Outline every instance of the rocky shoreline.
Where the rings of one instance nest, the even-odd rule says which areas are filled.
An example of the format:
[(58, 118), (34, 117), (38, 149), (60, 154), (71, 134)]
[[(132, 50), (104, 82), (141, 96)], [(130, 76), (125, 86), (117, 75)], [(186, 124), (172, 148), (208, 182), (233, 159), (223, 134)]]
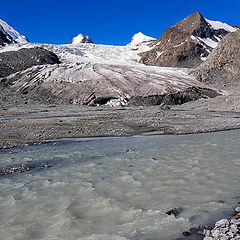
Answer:
[(204, 226), (200, 226), (192, 228), (188, 231), (181, 233), (184, 237), (176, 239), (177, 240), (230, 240), (239, 240), (240, 238), (240, 207), (236, 207), (234, 213), (228, 214), (224, 216), (227, 218), (223, 218), (219, 220), (218, 220), (214, 223), (209, 223)]
[(203, 240), (239, 240), (240, 238), (240, 207), (237, 207), (235, 210), (236, 214), (230, 219), (222, 219), (218, 221), (215, 223), (215, 227), (212, 229), (204, 229), (203, 233), (204, 233), (205, 236)]

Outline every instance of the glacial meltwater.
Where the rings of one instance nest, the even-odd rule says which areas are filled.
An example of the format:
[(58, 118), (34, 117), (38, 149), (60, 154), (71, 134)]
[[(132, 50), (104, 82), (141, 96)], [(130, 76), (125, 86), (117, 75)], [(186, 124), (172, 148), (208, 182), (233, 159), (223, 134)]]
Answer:
[(0, 151), (0, 222), (0, 238), (6, 240), (33, 240), (38, 239), (55, 240), (154, 240), (179, 239), (183, 237), (182, 232), (187, 231), (191, 228), (212, 223), (220, 217), (230, 214), (240, 199), (240, 131), (228, 131), (215, 133), (179, 136), (170, 135), (166, 136), (152, 136), (117, 138), (108, 138), (88, 139), (77, 141), (66, 141)]

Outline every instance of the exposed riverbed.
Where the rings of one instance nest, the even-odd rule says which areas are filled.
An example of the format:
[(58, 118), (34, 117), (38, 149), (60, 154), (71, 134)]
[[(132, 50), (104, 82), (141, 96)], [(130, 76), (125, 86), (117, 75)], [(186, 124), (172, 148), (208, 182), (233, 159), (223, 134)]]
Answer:
[[(69, 141), (5, 150), (0, 151), (0, 169), (12, 169), (18, 166), (30, 166), (25, 172), (18, 171), (0, 176), (1, 180), (0, 189), (0, 235), (7, 240), (14, 239), (23, 240), (41, 239), (48, 240), (52, 239), (117, 240), (143, 240), (176, 239), (182, 237), (182, 232), (187, 231), (191, 228), (210, 223), (231, 212), (239, 200), (240, 144), (240, 130), (206, 134), (174, 136), (156, 136), (88, 139), (79, 141)], [(178, 208), (176, 216), (165, 214), (174, 208)]]

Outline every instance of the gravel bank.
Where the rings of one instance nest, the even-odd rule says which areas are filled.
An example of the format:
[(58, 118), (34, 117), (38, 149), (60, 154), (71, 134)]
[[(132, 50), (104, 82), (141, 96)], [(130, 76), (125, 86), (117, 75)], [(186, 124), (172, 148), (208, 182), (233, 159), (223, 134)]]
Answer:
[[(203, 109), (186, 108), (184, 104), (173, 109), (162, 110), (159, 106), (147, 107), (124, 107), (114, 108), (105, 106), (103, 107), (90, 107), (86, 106), (48, 103), (43, 99), (41, 102), (30, 99), (25, 95), (10, 91), (10, 89), (0, 85), (0, 89), (1, 93), (0, 98), (0, 148), (9, 148), (28, 144), (72, 138), (110, 136), (126, 136), (148, 134), (186, 134), (227, 130), (236, 129), (240, 128), (240, 113), (236, 112), (207, 110)], [(198, 100), (193, 104), (198, 104)]]
[(158, 106), (152, 107), (110, 108), (112, 107), (90, 107), (74, 105), (54, 105), (35, 103), (22, 98), (8, 104), (1, 102), (0, 117), (0, 148), (8, 148), (27, 144), (71, 138), (109, 136), (126, 136), (146, 134), (186, 134), (227, 130), (240, 128), (240, 113), (232, 112), (192, 110), (183, 110), (179, 109), (171, 110), (161, 110)]

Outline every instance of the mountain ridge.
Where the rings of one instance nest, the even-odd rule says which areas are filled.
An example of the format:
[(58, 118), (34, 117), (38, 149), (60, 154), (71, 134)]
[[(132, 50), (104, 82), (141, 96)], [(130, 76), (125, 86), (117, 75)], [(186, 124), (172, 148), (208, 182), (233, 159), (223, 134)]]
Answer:
[[(238, 29), (226, 24), (215, 21), (208, 20), (204, 18), (200, 12), (198, 11), (185, 18), (169, 28), (165, 30), (161, 37), (151, 43), (152, 48), (148, 51), (140, 54), (141, 57), (140, 62), (147, 65), (151, 65), (167, 67), (194, 67), (202, 62), (217, 45), (220, 40), (227, 34), (232, 31), (236, 31)], [(215, 27), (219, 25), (219, 28)]]

